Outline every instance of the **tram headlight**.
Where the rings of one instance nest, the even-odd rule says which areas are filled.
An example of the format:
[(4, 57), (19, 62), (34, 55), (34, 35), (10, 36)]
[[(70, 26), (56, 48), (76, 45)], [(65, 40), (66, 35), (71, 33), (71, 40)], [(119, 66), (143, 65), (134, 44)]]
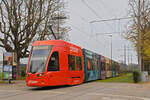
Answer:
[(29, 77), (29, 74), (26, 74), (26, 77)]
[(38, 77), (44, 75), (44, 73), (40, 73), (36, 75)]

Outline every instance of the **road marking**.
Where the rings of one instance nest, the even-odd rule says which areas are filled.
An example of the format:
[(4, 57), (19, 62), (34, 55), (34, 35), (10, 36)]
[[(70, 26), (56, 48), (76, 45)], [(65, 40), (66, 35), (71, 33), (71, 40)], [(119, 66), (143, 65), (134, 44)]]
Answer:
[[(150, 100), (150, 98), (142, 97), (131, 96), (119, 95), (109, 94), (97, 93), (89, 93), (86, 95), (96, 95), (109, 96), (114, 97), (127, 98), (132, 98), (146, 100)], [(112, 100), (112, 98), (110, 99)], [(116, 100), (116, 99), (115, 98), (115, 100)], [(119, 98), (119, 100), (120, 100), (120, 99)]]

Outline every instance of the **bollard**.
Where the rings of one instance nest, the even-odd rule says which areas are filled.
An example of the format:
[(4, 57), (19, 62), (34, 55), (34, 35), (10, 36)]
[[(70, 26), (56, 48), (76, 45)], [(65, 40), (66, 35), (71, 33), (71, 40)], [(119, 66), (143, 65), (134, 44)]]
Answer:
[(11, 79), (8, 79), (8, 84), (11, 84)]
[(8, 78), (8, 84), (11, 84), (11, 79), (12, 79), (10, 75)]

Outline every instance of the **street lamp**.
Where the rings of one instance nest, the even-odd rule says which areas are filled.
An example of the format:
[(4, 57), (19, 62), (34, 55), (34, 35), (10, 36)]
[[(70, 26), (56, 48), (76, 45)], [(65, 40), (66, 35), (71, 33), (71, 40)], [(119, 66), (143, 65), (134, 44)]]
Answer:
[(111, 66), (112, 64), (112, 34), (109, 35), (111, 39)]
[[(110, 47), (111, 46), (110, 52), (111, 54), (111, 60), (112, 60), (112, 34), (109, 35), (111, 39)], [(111, 62), (112, 62), (112, 61), (111, 61)]]

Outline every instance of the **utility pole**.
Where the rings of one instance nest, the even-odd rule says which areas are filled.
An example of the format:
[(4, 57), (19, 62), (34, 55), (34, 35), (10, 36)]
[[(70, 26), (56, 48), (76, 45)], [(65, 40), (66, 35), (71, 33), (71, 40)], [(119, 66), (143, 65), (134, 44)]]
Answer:
[(126, 45), (124, 45), (124, 64), (126, 64)]
[(141, 22), (140, 17), (141, 13), (140, 15), (141, 9), (141, 0), (138, 0), (138, 17), (137, 15), (138, 23), (138, 46), (137, 44), (138, 48), (138, 65), (140, 73), (141, 71), (141, 66), (142, 68), (141, 63), (142, 65), (141, 58), (141, 37), (140, 24), (140, 20)]
[(132, 53), (131, 55), (131, 65), (132, 63)]
[(110, 35), (111, 39), (111, 61), (112, 59), (112, 35)]
[(129, 57), (130, 59), (129, 52), (129, 46), (127, 47), (128, 49), (127, 48), (128, 52), (128, 66), (129, 64)]
[(109, 35), (111, 39), (111, 67), (112, 65), (112, 34)]
[(59, 11), (58, 14), (58, 16), (57, 17), (53, 17), (52, 20), (57, 20), (58, 24), (57, 26), (57, 30), (58, 34), (57, 35), (57, 39), (59, 40), (61, 36), (60, 33), (60, 20), (67, 19), (67, 17), (65, 16), (60, 15)]

